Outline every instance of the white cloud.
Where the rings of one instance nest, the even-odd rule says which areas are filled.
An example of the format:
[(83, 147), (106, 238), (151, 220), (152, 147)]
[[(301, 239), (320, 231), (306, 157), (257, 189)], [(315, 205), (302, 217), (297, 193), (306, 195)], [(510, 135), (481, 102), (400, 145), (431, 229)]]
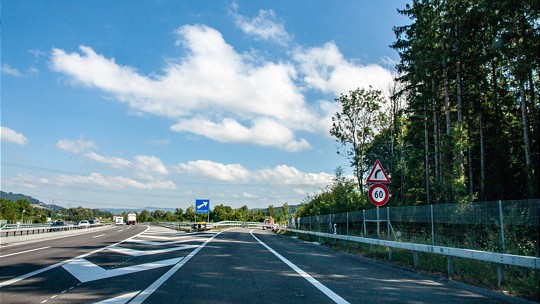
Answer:
[(276, 146), (285, 151), (296, 152), (312, 148), (305, 139), (296, 139), (293, 132), (289, 129), (275, 121), (263, 118), (252, 121), (252, 127), (245, 127), (237, 121), (229, 118), (225, 119), (219, 124), (201, 117), (180, 121), (171, 127), (172, 130), (179, 132), (185, 132), (190, 131), (196, 134), (205, 136), (221, 142), (249, 143), (267, 146)]
[(85, 156), (95, 161), (106, 164), (110, 165), (113, 168), (126, 168), (130, 166), (131, 164), (129, 161), (118, 157), (111, 157), (100, 155), (92, 151), (87, 153), (86, 152)]
[(180, 173), (186, 173), (193, 176), (198, 176), (206, 178), (210, 178), (215, 180), (231, 182), (247, 182), (249, 179), (249, 171), (239, 164), (223, 164), (207, 160), (198, 160), (194, 161), (190, 161), (187, 163), (182, 163), (173, 167)]
[[(113, 95), (118, 101), (128, 104), (131, 112), (144, 113), (165, 117), (174, 121), (171, 130), (178, 132), (189, 132), (227, 143), (248, 143), (274, 147), (291, 152), (297, 152), (312, 148), (310, 143), (296, 134), (300, 131), (313, 132), (328, 134), (329, 118), (334, 114), (325, 102), (307, 103), (303, 94), (312, 90), (338, 96), (360, 87), (366, 88), (370, 85), (378, 89), (386, 90), (393, 77), (390, 71), (378, 65), (361, 65), (345, 58), (335, 43), (329, 42), (320, 47), (306, 48), (297, 47), (291, 53), (291, 61), (283, 60), (274, 62), (263, 59), (253, 60), (253, 52), (244, 54), (238, 52), (226, 42), (219, 31), (204, 25), (185, 25), (176, 30), (177, 37), (176, 44), (187, 50), (183, 58), (169, 59), (161, 74), (142, 75), (133, 67), (120, 65), (112, 58), (108, 58), (87, 46), (80, 46), (79, 52), (69, 53), (60, 49), (53, 49), (51, 59), (51, 68), (68, 76), (72, 83), (99, 89)], [(274, 12), (260, 13), (256, 19), (275, 18)]]
[(198, 160), (180, 164), (173, 166), (179, 173), (183, 173), (207, 179), (212, 179), (222, 181), (242, 183), (257, 182), (273, 185), (287, 186), (290, 185), (301, 185), (307, 187), (323, 187), (332, 182), (333, 176), (327, 173), (308, 173), (302, 172), (293, 167), (282, 165), (277, 166), (274, 168), (268, 168), (251, 171), (239, 164), (224, 164), (206, 160)]
[(92, 150), (93, 149), (97, 148), (94, 142), (92, 141), (84, 141), (83, 139), (73, 140), (65, 139), (61, 139), (57, 142), (56, 146), (60, 149), (71, 153), (80, 153)]
[[(253, 66), (251, 60), (245, 58), (226, 43), (220, 33), (214, 29), (201, 25), (188, 26), (177, 29), (178, 43), (186, 48), (188, 55), (180, 61), (170, 61), (161, 76), (149, 77), (139, 75), (134, 68), (118, 65), (114, 61), (96, 53), (90, 47), (80, 46), (80, 53), (67, 53), (59, 48), (52, 51), (51, 65), (54, 70), (66, 74), (76, 83), (98, 88), (114, 95), (121, 101), (126, 103), (134, 110), (179, 120), (201, 113), (221, 120), (225, 117), (235, 120), (251, 121), (263, 119), (273, 120), (292, 132), (298, 130), (312, 131), (316, 129), (318, 118), (317, 110), (309, 107), (294, 82), (296, 71), (290, 63), (263, 62)], [(283, 147), (278, 137), (275, 145), (270, 137), (268, 143), (274, 146)], [(181, 128), (175, 128), (184, 132), (191, 131)], [(208, 127), (220, 128), (220, 124)], [(231, 133), (227, 138), (235, 138)], [(310, 145), (302, 144), (305, 149)], [(298, 142), (305, 141), (294, 138)]]
[(1, 72), (5, 74), (17, 77), (19, 77), (23, 75), (18, 69), (12, 67), (7, 64), (2, 64), (1, 68)]
[(28, 143), (28, 139), (22, 134), (15, 131), (7, 127), (1, 126), (0, 127), (0, 137), (2, 141), (6, 141), (15, 143), (21, 145), (25, 145)]
[(283, 24), (277, 21), (276, 15), (273, 10), (259, 10), (259, 15), (251, 19), (249, 19), (239, 14), (238, 13), (238, 4), (233, 3), (231, 13), (235, 20), (236, 25), (245, 33), (259, 39), (267, 41), (273, 41), (281, 45), (287, 45), (291, 40), (290, 35), (286, 32)]
[(160, 159), (154, 156), (138, 155), (135, 158), (135, 169), (137, 175), (144, 178), (153, 179), (156, 174), (160, 176), (168, 175), (169, 174), (167, 169)]
[(332, 93), (337, 96), (342, 93), (346, 94), (351, 90), (361, 87), (366, 88), (371, 85), (373, 88), (385, 91), (390, 83), (394, 80), (390, 71), (378, 65), (372, 64), (363, 66), (350, 61), (346, 60), (335, 43), (329, 42), (323, 46), (306, 49), (297, 48), (294, 52), (293, 58), (299, 63), (299, 68), (303, 76), (304, 81), (308, 87), (314, 88), (327, 93)]
[(145, 182), (144, 183), (133, 179), (120, 176), (104, 176), (98, 173), (92, 173), (89, 175), (59, 175), (54, 177), (54, 183), (59, 186), (80, 185), (90, 185), (99, 186), (108, 189), (121, 189), (128, 188), (148, 190), (161, 189), (177, 189), (176, 185), (170, 181), (162, 181), (156, 180)]
[(263, 169), (259, 170), (254, 173), (254, 178), (260, 181), (267, 182), (274, 185), (302, 185), (315, 187), (324, 186), (332, 182), (333, 175), (324, 172), (318, 173), (308, 173), (302, 172), (297, 169), (296, 168), (284, 165), (279, 165), (271, 169)]

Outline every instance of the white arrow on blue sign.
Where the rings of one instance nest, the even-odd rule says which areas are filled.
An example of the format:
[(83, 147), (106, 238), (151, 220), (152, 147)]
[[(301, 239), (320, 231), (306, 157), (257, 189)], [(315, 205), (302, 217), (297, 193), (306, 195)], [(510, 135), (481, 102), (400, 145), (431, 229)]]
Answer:
[(196, 199), (195, 207), (195, 213), (198, 214), (208, 214), (210, 210), (210, 200), (206, 199), (205, 200), (201, 199)]

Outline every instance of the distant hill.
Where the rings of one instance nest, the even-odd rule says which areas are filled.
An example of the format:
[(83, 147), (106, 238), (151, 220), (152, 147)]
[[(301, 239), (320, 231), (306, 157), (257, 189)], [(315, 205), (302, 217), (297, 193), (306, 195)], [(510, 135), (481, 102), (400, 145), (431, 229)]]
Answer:
[(27, 199), (34, 207), (51, 209), (54, 211), (59, 211), (65, 209), (64, 207), (53, 204), (47, 204), (41, 201), (30, 196), (29, 196), (22, 194), (16, 194), (16, 193), (0, 191), (0, 197), (13, 201), (16, 201), (20, 199)]

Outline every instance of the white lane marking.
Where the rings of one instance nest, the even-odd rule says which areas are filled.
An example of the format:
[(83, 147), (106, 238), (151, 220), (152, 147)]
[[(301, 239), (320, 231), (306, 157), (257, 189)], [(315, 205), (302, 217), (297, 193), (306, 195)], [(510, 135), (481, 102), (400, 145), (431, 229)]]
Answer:
[(165, 282), (176, 272), (190, 260), (194, 256), (205, 246), (217, 236), (221, 233), (230, 229), (226, 229), (217, 233), (200, 245), (187, 256), (174, 266), (157, 280), (153, 283), (150, 286), (140, 293), (129, 303), (134, 304), (142, 303), (153, 293)]
[(208, 238), (195, 238), (191, 239), (187, 239), (183, 240), (166, 242), (156, 241), (151, 241), (141, 240), (135, 239), (129, 240), (129, 242), (143, 244), (143, 245), (162, 246), (163, 246), (182, 243), (188, 242), (203, 241), (204, 241)]
[(166, 266), (171, 266), (181, 261), (183, 257), (158, 261), (149, 263), (130, 266), (115, 269), (107, 270), (83, 258), (78, 259), (64, 265), (62, 267), (82, 283), (128, 274), (148, 270)]
[(107, 235), (105, 234), (100, 234), (102, 235), (98, 235), (91, 237), (94, 238), (98, 238), (99, 237)]
[(97, 253), (106, 249), (112, 246), (115, 246), (134, 238), (143, 233), (150, 228), (147, 225), (147, 229), (127, 239), (105, 247), (101, 248), (95, 250), (67, 260), (60, 262), (38, 270), (34, 271), (4, 282), (0, 282), (0, 289), (4, 287), (25, 279), (39, 274), (58, 267), (75, 260), (81, 258)]
[(119, 232), (123, 231), (123, 229), (122, 229), (120, 230), (116, 231)]
[(135, 292), (134, 292), (126, 294), (102, 301), (95, 303), (96, 304), (124, 304), (128, 302), (130, 300), (137, 294), (141, 291), (137, 291)]
[[(169, 240), (184, 239), (189, 238), (194, 236), (196, 235), (192, 235), (174, 236), (167, 236), (153, 235), (149, 235), (145, 233), (144, 235), (140, 235), (139, 238), (145, 238), (158, 239)], [(200, 234), (202, 235), (197, 235), (195, 236), (202, 237), (210, 237), (214, 235), (215, 234)]]
[(182, 250), (191, 249), (198, 247), (198, 245), (190, 245), (186, 246), (176, 247), (163, 249), (149, 250), (139, 250), (122, 247), (117, 246), (113, 246), (107, 249), (109, 250), (128, 255), (135, 256), (140, 256), (158, 254), (169, 252)]
[(2, 258), (15, 255), (31, 252), (44, 249), (50, 248), (50, 246), (45, 246), (47, 247), (43, 247), (29, 250), (13, 253), (11, 254), (1, 255), (0, 258)]
[(251, 230), (250, 233), (257, 241), (271, 252), (282, 261), (294, 270), (322, 292), (326, 295), (332, 300), (336, 303), (350, 303), (335, 293), (327, 287), (308, 274), (297, 266), (278, 253), (258, 238), (253, 234), (253, 230)]

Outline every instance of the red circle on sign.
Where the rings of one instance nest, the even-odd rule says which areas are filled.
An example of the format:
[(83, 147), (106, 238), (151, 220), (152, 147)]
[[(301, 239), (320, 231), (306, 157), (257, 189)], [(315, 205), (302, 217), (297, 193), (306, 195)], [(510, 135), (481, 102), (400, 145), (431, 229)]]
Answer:
[(388, 201), (389, 197), (389, 192), (387, 188), (384, 184), (373, 184), (369, 189), (368, 193), (369, 199), (371, 203), (377, 206), (381, 206), (385, 205)]

